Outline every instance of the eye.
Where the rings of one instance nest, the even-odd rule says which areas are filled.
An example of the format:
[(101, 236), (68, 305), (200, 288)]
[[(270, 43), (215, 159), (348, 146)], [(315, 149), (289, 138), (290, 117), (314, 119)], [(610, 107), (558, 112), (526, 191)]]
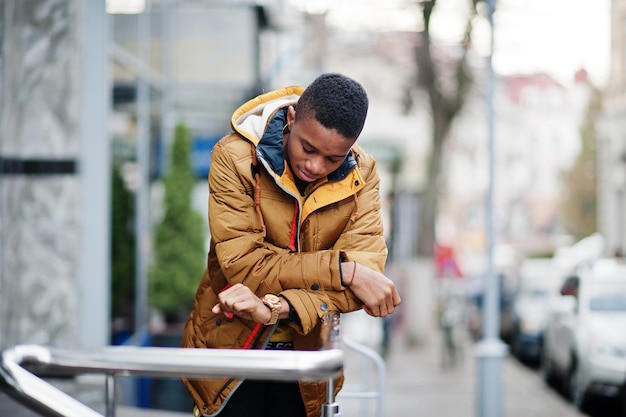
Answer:
[(314, 153), (314, 150), (305, 146), (302, 146), (303, 150), (306, 154), (310, 154)]

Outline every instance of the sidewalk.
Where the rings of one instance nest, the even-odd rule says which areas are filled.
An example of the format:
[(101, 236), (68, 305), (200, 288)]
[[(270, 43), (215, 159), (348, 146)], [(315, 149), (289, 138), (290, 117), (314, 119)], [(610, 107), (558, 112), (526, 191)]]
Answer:
[[(442, 366), (438, 331), (433, 330), (433, 336), (429, 344), (421, 346), (408, 346), (401, 335), (394, 336), (392, 346), (386, 362), (386, 380), (383, 417), (426, 416), (449, 417), (467, 417), (478, 416), (477, 392), (479, 365), (473, 354), (473, 342), (465, 340), (461, 358), (456, 366), (445, 369)], [(521, 364), (511, 357), (507, 357), (502, 362), (502, 417), (579, 417), (584, 416), (552, 389), (547, 388), (536, 371)], [(360, 417), (375, 416), (374, 403), (369, 400), (344, 399), (340, 401), (340, 410), (342, 417)], [(351, 367), (355, 359), (348, 354), (346, 365), (347, 383), (353, 371)], [(363, 402), (370, 405), (366, 408), (368, 415), (363, 413)]]

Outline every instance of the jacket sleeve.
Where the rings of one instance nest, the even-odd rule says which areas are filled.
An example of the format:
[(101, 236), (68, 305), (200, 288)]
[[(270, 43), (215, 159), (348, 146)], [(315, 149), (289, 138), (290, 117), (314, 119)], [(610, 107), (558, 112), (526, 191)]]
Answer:
[(343, 232), (335, 243), (334, 248), (346, 252), (345, 261), (355, 261), (379, 272), (384, 272), (384, 268), (387, 257), (387, 247), (383, 232), (381, 209), (380, 178), (377, 171), (374, 159), (370, 156), (365, 154), (360, 158), (366, 158), (361, 167), (361, 173), (365, 182), (364, 188), (360, 190), (357, 196), (355, 219)]
[(340, 262), (355, 260), (379, 271), (383, 270), (386, 253), (380, 216), (379, 180), (375, 170), (368, 173), (367, 185), (360, 192), (358, 198), (359, 214), (356, 220), (347, 228), (333, 247), (327, 250), (293, 253), (288, 250), (265, 242), (252, 197), (254, 184), (250, 172), (251, 157), (242, 156), (237, 159), (234, 154), (250, 155), (250, 146), (247, 142), (236, 152), (230, 151), (220, 142), (213, 148), (209, 184), (209, 224), (221, 270), (230, 284), (242, 282), (260, 296), (268, 292), (279, 293), (289, 290), (305, 290), (314, 295), (301, 295), (302, 303), (296, 301), (294, 306), (299, 315), (304, 314), (304, 304), (310, 307), (305, 314), (322, 314), (319, 309), (322, 303), (316, 298), (318, 293), (328, 293), (324, 302), (331, 303), (332, 308), (350, 311), (360, 308), (361, 304), (341, 282)]
[[(383, 273), (387, 255), (387, 248), (383, 233), (380, 194), (380, 179), (376, 169), (375, 161), (369, 156), (363, 156), (369, 160), (362, 164), (361, 172), (365, 182), (365, 187), (358, 193), (355, 211), (356, 218), (340, 236), (333, 247), (341, 251), (343, 261), (355, 261), (379, 272)], [(343, 313), (354, 311), (362, 308), (362, 302), (348, 289), (342, 292), (329, 292), (328, 295), (333, 309)]]

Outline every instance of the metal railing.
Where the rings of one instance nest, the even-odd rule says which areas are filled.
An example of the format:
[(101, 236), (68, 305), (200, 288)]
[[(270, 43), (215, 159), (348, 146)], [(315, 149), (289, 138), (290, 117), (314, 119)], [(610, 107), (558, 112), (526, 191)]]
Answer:
[[(375, 400), (375, 408), (373, 411), (373, 415), (380, 417), (384, 416), (384, 407), (386, 368), (385, 361), (378, 352), (345, 336), (343, 340), (345, 348), (354, 352), (361, 356), (365, 360), (369, 361), (375, 370), (375, 390), (371, 383), (374, 378), (362, 377), (360, 384), (349, 384), (345, 383), (342, 390), (338, 395), (338, 399), (356, 399)], [(371, 415), (369, 403), (364, 403), (360, 415)], [(366, 371), (365, 363), (362, 371)], [(364, 372), (368, 375), (370, 373)]]
[[(341, 374), (344, 364), (343, 350), (335, 348), (318, 351), (282, 351), (260, 350), (205, 349), (112, 346), (90, 351), (50, 348), (34, 345), (19, 345), (2, 352), (0, 367), (0, 388), (21, 403), (45, 416), (56, 417), (104, 417), (98, 413), (37, 376), (26, 368), (72, 375), (91, 373), (106, 374), (105, 396), (106, 400), (106, 417), (115, 417), (115, 376), (141, 376), (203, 378), (220, 378), (225, 376), (239, 378), (291, 381), (314, 381), (327, 380), (331, 386), (333, 378)], [(322, 410), (322, 417), (339, 416), (338, 406), (333, 397), (332, 389), (328, 389), (327, 401)]]

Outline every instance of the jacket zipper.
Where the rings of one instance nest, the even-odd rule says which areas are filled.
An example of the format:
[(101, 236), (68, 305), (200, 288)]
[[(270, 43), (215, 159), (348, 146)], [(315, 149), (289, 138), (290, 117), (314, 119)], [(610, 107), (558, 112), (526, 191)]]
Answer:
[(275, 173), (269, 168), (269, 164), (262, 157), (258, 157), (258, 159), (265, 167), (266, 171), (274, 173), (270, 176), (274, 179), (275, 184), (288, 195), (295, 199), (297, 206), (297, 213), (294, 213), (294, 217), (293, 221), (296, 225), (295, 235), (296, 241), (295, 239), (296, 248), (289, 248), (296, 252), (300, 252), (300, 228), (302, 208), (302, 202), (300, 197), (296, 195), (286, 188), (281, 182), (276, 180)]

